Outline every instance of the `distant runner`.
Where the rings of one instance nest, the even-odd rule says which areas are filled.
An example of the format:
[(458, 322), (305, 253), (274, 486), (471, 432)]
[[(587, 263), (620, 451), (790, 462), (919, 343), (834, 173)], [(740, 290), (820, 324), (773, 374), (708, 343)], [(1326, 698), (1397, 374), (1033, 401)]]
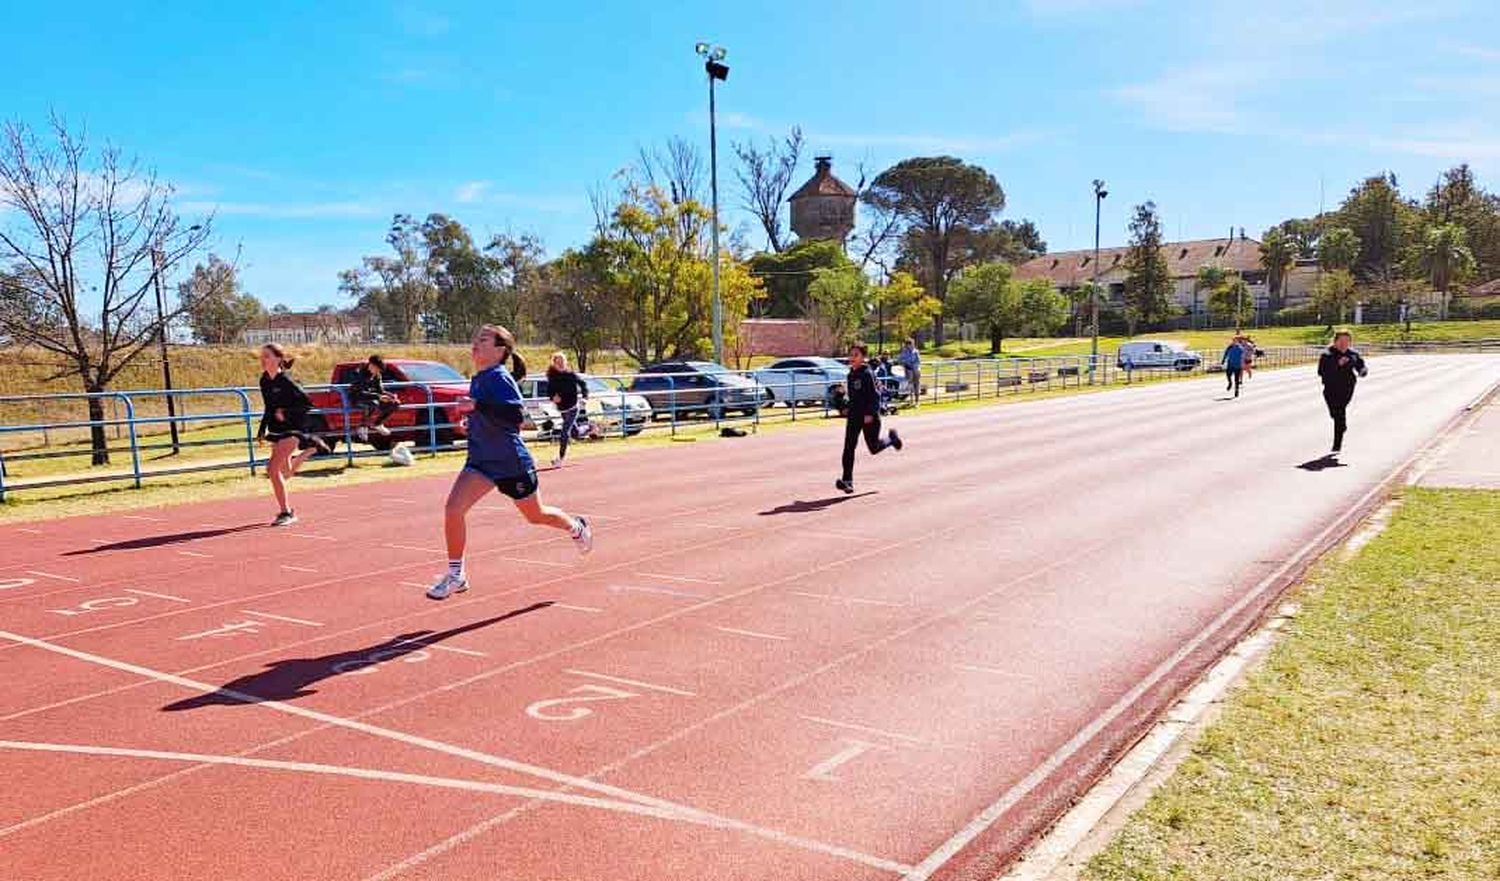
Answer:
[(551, 463), (554, 468), (562, 468), (581, 410), (580, 397), (587, 398), (588, 392), (586, 384), (569, 368), (566, 355), (561, 351), (553, 353), (547, 372), (548, 389), (551, 400), (558, 407), (562, 421), (559, 437), (559, 451)]
[(1226, 379), (1226, 392), (1233, 391), (1234, 397), (1239, 397), (1244, 373), (1246, 353), (1245, 349), (1241, 342), (1242, 338), (1236, 337), (1230, 343), (1221, 357), (1221, 364), (1224, 368)]
[(1318, 370), (1323, 386), (1323, 396), (1333, 423), (1333, 440), (1331, 454), (1336, 455), (1340, 453), (1347, 426), (1346, 412), (1353, 395), (1358, 378), (1367, 376), (1367, 368), (1361, 354), (1350, 348), (1353, 336), (1347, 331), (1340, 331), (1335, 335), (1332, 345), (1320, 357)]
[(331, 449), (318, 435), (307, 428), (309, 413), (314, 407), (306, 393), (288, 374), (295, 360), (279, 344), (271, 343), (260, 348), (260, 361), (263, 371), (259, 384), (264, 406), (257, 439), (272, 444), (272, 452), (266, 468), (280, 511), (271, 524), (278, 527), (292, 525), (298, 521), (289, 502), (286, 483), (300, 468), (309, 457), (320, 451), (326, 453)]
[(853, 470), (856, 447), (862, 433), (871, 455), (878, 454), (889, 446), (901, 451), (903, 442), (895, 430), (889, 431), (887, 438), (881, 439), (880, 395), (876, 379), (866, 362), (867, 350), (865, 346), (858, 344), (851, 346), (849, 358), (850, 369), (847, 380), (848, 394), (845, 410), (846, 430), (842, 458), (842, 477), (835, 482), (836, 488), (848, 494), (854, 491)]

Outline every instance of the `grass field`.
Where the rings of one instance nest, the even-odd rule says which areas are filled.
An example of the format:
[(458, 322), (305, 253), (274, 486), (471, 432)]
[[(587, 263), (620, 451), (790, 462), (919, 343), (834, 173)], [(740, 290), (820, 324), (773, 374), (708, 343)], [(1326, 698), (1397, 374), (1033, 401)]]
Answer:
[(1493, 536), (1500, 519), (1500, 492), (1412, 490), (1388, 528), (1351, 562), (1321, 565), (1301, 592), (1303, 609), (1292, 630), (1198, 742), (1186, 762), (1083, 873), (1086, 881), (1241, 881), (1245, 879), (1435, 879), (1487, 881), (1500, 877), (1500, 609), (1500, 545)]

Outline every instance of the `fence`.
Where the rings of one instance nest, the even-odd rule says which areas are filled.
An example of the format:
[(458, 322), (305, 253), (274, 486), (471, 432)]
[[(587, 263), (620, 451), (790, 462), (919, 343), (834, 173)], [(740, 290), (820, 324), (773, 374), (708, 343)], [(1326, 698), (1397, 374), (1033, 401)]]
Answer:
[[(204, 472), (241, 470), (254, 477), (266, 465), (268, 449), (256, 443), (261, 410), (247, 387), (0, 397), (0, 502), (11, 493), (77, 485), (115, 483), (141, 488), (147, 480)], [(834, 387), (842, 384), (842, 375), (799, 370), (720, 371), (716, 372), (590, 377), (590, 394), (582, 406), (595, 438), (628, 438), (650, 433), (701, 431), (730, 425), (836, 417)], [(1113, 355), (1006, 359), (978, 358), (924, 363), (918, 399), (924, 405), (1019, 396), (1090, 386), (1126, 385), (1191, 377), (1217, 369), (1214, 359), (1180, 352), (1172, 363), (1130, 369)], [(386, 383), (402, 402), (389, 423), (391, 435), (362, 437), (363, 414), (342, 385), (307, 386), (315, 404), (310, 425), (349, 467), (358, 459), (384, 456), (392, 444), (403, 444), (429, 456), (464, 447), (465, 417), (472, 408), (465, 385), (437, 383)], [(524, 434), (533, 440), (554, 440), (562, 418), (550, 400), (534, 397), (527, 400)], [(1271, 368), (1310, 363), (1322, 351), (1317, 346), (1268, 349), (1257, 358), (1257, 366)], [(911, 382), (900, 375), (884, 380), (893, 407), (913, 403)], [(98, 462), (93, 436), (100, 435), (109, 462)], [(176, 416), (142, 414), (160, 412), (168, 395), (175, 404)], [(1498, 352), (1500, 340), (1468, 345)], [(76, 415), (92, 406), (100, 416)]]

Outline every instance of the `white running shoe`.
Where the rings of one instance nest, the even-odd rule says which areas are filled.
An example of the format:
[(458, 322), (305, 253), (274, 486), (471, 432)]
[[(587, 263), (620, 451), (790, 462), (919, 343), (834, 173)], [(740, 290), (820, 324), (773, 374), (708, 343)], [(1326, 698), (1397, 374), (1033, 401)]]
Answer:
[(271, 525), (274, 527), (281, 527), (293, 525), (297, 523), (298, 519), (292, 511), (288, 510), (278, 514)]
[(551, 460), (551, 467), (555, 469), (560, 469), (563, 465), (563, 459), (556, 457)]
[(450, 572), (443, 575), (426, 593), (427, 597), (434, 600), (444, 600), (453, 594), (468, 591), (468, 582), (466, 576), (455, 576)]
[(587, 554), (591, 552), (593, 545), (593, 537), (591, 528), (586, 518), (582, 516), (575, 516), (576, 528), (572, 536), (580, 553)]
[(383, 424), (374, 426), (374, 430), (381, 435), (387, 437), (391, 436), (391, 430)]
[(368, 442), (369, 438), (369, 429), (365, 426), (361, 425), (356, 430), (355, 434), (357, 439), (361, 442)]

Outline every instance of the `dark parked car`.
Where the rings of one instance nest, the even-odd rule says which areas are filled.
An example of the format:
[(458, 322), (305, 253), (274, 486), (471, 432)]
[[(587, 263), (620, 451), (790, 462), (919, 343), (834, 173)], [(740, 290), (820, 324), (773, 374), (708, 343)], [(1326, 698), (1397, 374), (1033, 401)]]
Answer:
[(752, 416), (758, 410), (762, 399), (762, 389), (754, 382), (715, 363), (700, 361), (666, 361), (646, 366), (634, 377), (628, 391), (642, 395), (650, 403), (654, 418), (668, 417), (675, 411), (680, 416), (693, 412), (701, 412), (718, 419), (731, 410)]

